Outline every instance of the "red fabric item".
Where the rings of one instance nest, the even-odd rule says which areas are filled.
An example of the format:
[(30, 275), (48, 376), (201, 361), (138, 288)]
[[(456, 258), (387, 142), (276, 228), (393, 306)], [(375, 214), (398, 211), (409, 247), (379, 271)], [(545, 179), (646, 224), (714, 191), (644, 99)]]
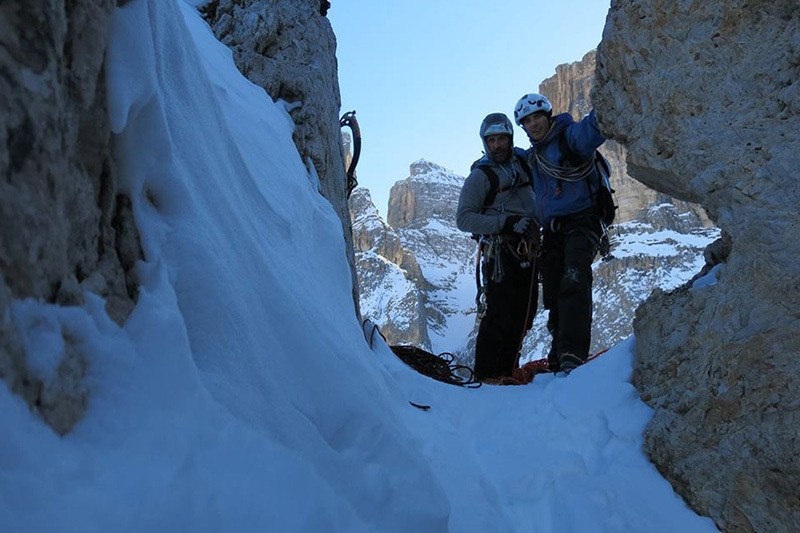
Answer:
[(549, 372), (548, 362), (546, 358), (542, 359), (531, 361), (514, 370), (512, 376), (517, 381), (521, 384), (525, 384), (530, 383), (537, 374)]
[[(543, 358), (537, 360), (531, 361), (514, 370), (511, 377), (500, 378), (496, 384), (503, 385), (523, 385), (532, 382), (535, 376), (542, 373), (549, 373), (550, 370), (547, 358)], [(586, 362), (591, 361), (602, 355), (608, 351), (608, 348), (593, 355), (589, 356)]]

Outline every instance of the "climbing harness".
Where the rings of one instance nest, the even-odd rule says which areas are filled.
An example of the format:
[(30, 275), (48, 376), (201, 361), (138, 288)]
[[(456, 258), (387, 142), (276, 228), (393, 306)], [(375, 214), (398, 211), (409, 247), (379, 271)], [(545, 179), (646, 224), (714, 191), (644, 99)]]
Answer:
[[(596, 213), (599, 217), (601, 226), (601, 240), (598, 250), (603, 261), (608, 261), (614, 259), (611, 250), (613, 245), (611, 231), (616, 212), (618, 208), (610, 180), (610, 166), (607, 160), (599, 151), (596, 150), (591, 158), (573, 167), (567, 167), (559, 166), (549, 162), (537, 151), (533, 151), (536, 164), (545, 173), (557, 179), (556, 195), (560, 194), (561, 188), (561, 182), (578, 182), (586, 179), (587, 190), (595, 203)], [(589, 178), (593, 171), (597, 172), (598, 180), (596, 193), (592, 191)], [(562, 135), (559, 144), (562, 153), (567, 154), (572, 152)], [(549, 228), (551, 232), (557, 232), (560, 221), (554, 217), (550, 222)]]
[(359, 160), (361, 148), (361, 135), (359, 125), (355, 115), (355, 110), (343, 114), (340, 120), (340, 127), (349, 127), (353, 135), (353, 152), (350, 164), (346, 171), (347, 177), (347, 197), (348, 199), (358, 184), (355, 174), (356, 167)]
[[(538, 247), (530, 240), (523, 237), (514, 243), (508, 236), (500, 235), (483, 235), (478, 238), (478, 248), (476, 256), (476, 269), (475, 273), (476, 285), (476, 296), (475, 300), (479, 319), (485, 315), (486, 309), (486, 288), (489, 280), (497, 283), (501, 282), (505, 274), (501, 253), (503, 249), (507, 250), (515, 259), (519, 261), (522, 268), (528, 268), (535, 264), (535, 260), (538, 253)], [(497, 259), (491, 262), (491, 272), (489, 272), (488, 266), (491, 259)], [(482, 264), (488, 267), (482, 268)]]
[[(475, 299), (478, 321), (484, 317), (487, 309), (486, 294), (489, 280), (498, 283), (502, 280), (505, 274), (501, 252), (504, 247), (520, 262), (520, 266), (527, 268), (531, 266), (531, 252), (535, 252), (528, 243), (527, 239), (520, 239), (516, 246), (507, 243), (501, 235), (486, 235), (479, 237), (476, 258), (475, 280), (476, 284), (476, 295)], [(491, 264), (491, 273), (488, 267), (490, 260), (496, 258)], [(481, 268), (485, 261), (486, 268)]]

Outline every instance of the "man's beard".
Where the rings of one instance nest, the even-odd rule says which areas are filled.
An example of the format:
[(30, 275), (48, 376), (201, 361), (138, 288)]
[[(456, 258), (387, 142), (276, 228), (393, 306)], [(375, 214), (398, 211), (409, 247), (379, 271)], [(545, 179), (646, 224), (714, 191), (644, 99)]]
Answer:
[(495, 151), (491, 151), (490, 154), (493, 160), (498, 163), (505, 163), (509, 161), (511, 157), (511, 150), (497, 150)]

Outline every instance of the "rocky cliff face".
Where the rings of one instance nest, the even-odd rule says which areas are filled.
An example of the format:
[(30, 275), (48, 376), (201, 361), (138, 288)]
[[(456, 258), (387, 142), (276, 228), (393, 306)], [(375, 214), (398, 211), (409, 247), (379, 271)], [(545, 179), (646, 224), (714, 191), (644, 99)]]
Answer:
[(362, 312), (381, 327), (381, 331), (389, 344), (412, 344), (430, 349), (430, 339), (428, 334), (426, 306), (428, 285), (414, 254), (405, 247), (399, 235), (381, 219), (368, 190), (356, 187), (349, 200), (350, 215), (353, 221), (356, 265), (359, 278), (360, 298)]
[(539, 91), (549, 98), (554, 107), (554, 113), (569, 112), (577, 121), (592, 110), (591, 93), (594, 83), (596, 63), (596, 51), (592, 50), (586, 53), (581, 60), (572, 63), (557, 65), (556, 74), (541, 82), (539, 86)]
[(800, 419), (800, 280), (800, 229), (797, 219), (800, 191), (796, 185), (800, 164), (800, 5), (794, 0), (763, 1), (731, 0), (721, 3), (613, 0), (598, 57), (598, 86), (593, 96), (603, 132), (628, 147), (628, 173), (648, 186), (681, 199), (702, 204), (731, 243), (708, 257), (722, 262), (711, 275), (713, 284), (653, 295), (636, 313), (637, 358), (633, 380), (655, 415), (646, 436), (647, 449), (657, 466), (697, 511), (712, 517), (722, 529), (733, 531), (800, 531), (800, 461), (796, 428)]
[(285, 101), (296, 126), (294, 140), (302, 157), (319, 176), (321, 193), (330, 201), (342, 221), (348, 256), (353, 273), (354, 285), (354, 299), (357, 303), (351, 224), (347, 203), (347, 183), (343, 150), (340, 140), (339, 113), (341, 103), (335, 54), (336, 42), (330, 22), (322, 15), (319, 0), (294, 0), (290, 2), (275, 0), (213, 0), (204, 7), (205, 16), (218, 39), (232, 49), (236, 65), (249, 80), (265, 89), (273, 99)]
[(106, 312), (121, 324), (135, 305), (136, 283), (130, 271), (141, 253), (128, 199), (118, 193), (110, 151), (111, 136), (107, 118), (103, 65), (112, 1), (64, 2), (36, 0), (29, 2), (0, 5), (0, 159), (0, 359), (0, 375), (14, 392), (22, 395), (57, 432), (66, 433), (83, 414), (87, 394), (81, 382), (86, 365), (78, 347), (63, 333), (63, 355), (57, 378), (47, 382), (26, 364), (19, 328), (9, 311), (11, 299), (32, 298), (63, 305), (82, 305), (84, 290), (106, 297)]
[(351, 214), (357, 222), (354, 226), (359, 272), (362, 312), (380, 326), (389, 344), (413, 344), (435, 352), (453, 352), (464, 346), (468, 333), (474, 325), (474, 262), (476, 246), (473, 240), (455, 227), (455, 214), (463, 178), (434, 163), (421, 160), (411, 164), (409, 177), (396, 183), (390, 193), (387, 224), (380, 220), (374, 205), (364, 202), (365, 191), (357, 188), (350, 201)]
[(387, 219), (389, 223), (398, 233), (407, 249), (413, 250), (427, 284), (426, 316), (431, 342), (431, 350), (436, 352), (453, 351), (463, 343), (463, 328), (455, 326), (465, 321), (472, 323), (466, 310), (474, 295), (474, 267), (475, 241), (455, 227), (455, 218), (460, 192), (464, 178), (443, 167), (428, 161), (420, 160), (410, 165), (410, 177), (395, 184), (390, 191)]
[(410, 164), (410, 174), (408, 178), (398, 182), (391, 188), (387, 214), (388, 224), (396, 228), (423, 228), (432, 221), (439, 221), (452, 225), (456, 213), (459, 194), (464, 178), (432, 162), (420, 160)]

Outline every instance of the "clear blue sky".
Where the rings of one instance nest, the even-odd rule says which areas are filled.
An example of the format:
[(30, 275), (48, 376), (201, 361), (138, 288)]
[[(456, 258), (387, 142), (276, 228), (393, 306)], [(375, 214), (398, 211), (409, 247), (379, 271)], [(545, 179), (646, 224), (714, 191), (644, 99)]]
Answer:
[[(512, 117), (514, 103), (525, 93), (537, 91), (539, 83), (554, 74), (556, 65), (577, 61), (599, 44), (610, 0), (557, 0), (549, 3), (530, 0), (477, 1), (409, 0), (401, 1), (376, 0), (360, 1), (332, 0), (328, 15), (336, 35), (342, 113), (355, 109), (364, 139), (357, 173), (359, 184), (369, 189), (381, 214), (385, 216), (390, 186), (408, 177), (410, 163), (425, 158), (466, 176), (470, 163), (481, 155), (482, 144), (477, 133), (484, 115), (498, 110)], [(514, 141), (521, 147), (529, 145), (521, 129), (517, 128)]]

